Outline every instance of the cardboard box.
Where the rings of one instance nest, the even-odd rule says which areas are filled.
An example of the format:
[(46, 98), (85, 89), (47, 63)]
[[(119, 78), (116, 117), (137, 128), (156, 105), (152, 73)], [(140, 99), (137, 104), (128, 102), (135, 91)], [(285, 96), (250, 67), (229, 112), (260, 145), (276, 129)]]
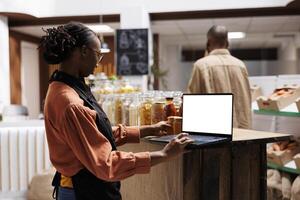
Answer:
[(299, 112), (300, 112), (300, 98), (299, 98), (296, 100), (296, 104)]
[(297, 154), (293, 157), (293, 158), (296, 164), (297, 169), (300, 169), (300, 153), (299, 153)]
[(251, 98), (252, 102), (256, 101), (257, 97), (262, 96), (262, 91), (261, 87), (256, 85), (252, 85), (250, 89), (251, 89)]
[[(273, 94), (268, 97), (261, 96), (257, 98), (257, 102), (259, 109), (279, 111), (284, 108), (295, 102), (296, 99), (300, 97), (300, 87), (295, 85), (284, 85), (284, 87), (275, 89)], [(275, 93), (275, 91), (282, 90), (287, 89), (285, 88), (290, 88), (288, 89), (292, 90), (292, 94), (279, 96), (274, 95)]]
[(298, 153), (300, 152), (300, 148), (298, 147), (292, 150), (289, 150), (275, 151), (268, 149), (267, 152), (267, 161), (278, 165), (283, 166), (287, 163), (294, 159), (294, 156)]

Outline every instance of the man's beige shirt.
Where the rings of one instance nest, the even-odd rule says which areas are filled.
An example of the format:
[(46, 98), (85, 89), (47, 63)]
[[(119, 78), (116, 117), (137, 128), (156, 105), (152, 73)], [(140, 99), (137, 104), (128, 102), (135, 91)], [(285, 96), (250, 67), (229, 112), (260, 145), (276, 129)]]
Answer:
[(251, 128), (251, 100), (250, 87), (248, 77), (248, 73), (245, 64), (240, 60), (230, 55), (229, 51), (226, 49), (216, 49), (211, 52), (207, 57), (202, 58), (195, 62), (191, 78), (189, 82), (188, 88), (188, 92), (193, 93), (234, 93), (234, 109), (233, 126), (240, 128)]

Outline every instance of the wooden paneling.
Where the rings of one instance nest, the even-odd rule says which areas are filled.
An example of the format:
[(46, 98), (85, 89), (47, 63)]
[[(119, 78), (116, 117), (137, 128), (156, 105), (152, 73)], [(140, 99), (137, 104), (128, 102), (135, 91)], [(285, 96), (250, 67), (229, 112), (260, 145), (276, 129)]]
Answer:
[(16, 31), (10, 30), (9, 33), (9, 35), (11, 35), (19, 41), (25, 41), (37, 44), (39, 44), (40, 40), (40, 38), (26, 34)]
[(200, 150), (195, 150), (195, 151), (188, 153), (186, 153), (183, 157), (183, 199), (186, 200), (198, 200), (200, 196), (200, 192), (201, 172), (201, 165), (202, 151)]
[(17, 38), (10, 34), (9, 37), (9, 45), (10, 65), (10, 83), (11, 103), (14, 104), (21, 104), (21, 96), (22, 92), (21, 83), (21, 51), (20, 42)]
[[(153, 37), (153, 48), (154, 62), (154, 66), (156, 70), (159, 70), (159, 36), (158, 34), (154, 34)], [(153, 88), (155, 90), (159, 90), (159, 77), (158, 77), (154, 75), (154, 79)]]
[(10, 82), (11, 86), (10, 90), (11, 94), (11, 103), (14, 104), (21, 104), (22, 89), (21, 84), (21, 42), (24, 41), (39, 44), (40, 39), (36, 37), (22, 33), (15, 31), (10, 30), (9, 33), (9, 38), (10, 68)]
[(232, 198), (234, 200), (241, 200), (239, 199), (248, 200), (252, 200), (265, 199), (261, 193), (265, 193), (264, 189), (266, 189), (264, 185), (260, 185), (262, 184), (261, 179), (265, 177), (265, 172), (266, 168), (262, 169), (266, 163), (261, 163), (261, 150), (265, 151), (265, 148), (261, 149), (260, 144), (255, 144), (249, 145), (243, 144), (239, 144), (232, 147), (232, 183), (233, 187)]
[(44, 99), (45, 99), (48, 87), (48, 82), (50, 74), (49, 69), (49, 68), (48, 64), (44, 61), (42, 53), (39, 50), (39, 65), (40, 83), (40, 98), (41, 112), (43, 109)]

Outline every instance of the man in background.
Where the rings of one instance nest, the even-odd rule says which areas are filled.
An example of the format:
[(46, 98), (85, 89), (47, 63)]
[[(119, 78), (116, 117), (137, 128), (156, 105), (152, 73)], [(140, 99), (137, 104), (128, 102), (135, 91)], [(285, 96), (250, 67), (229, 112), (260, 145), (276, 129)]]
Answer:
[(207, 32), (207, 56), (198, 60), (194, 63), (194, 67), (188, 87), (188, 92), (193, 93), (234, 93), (234, 99), (233, 126), (239, 128), (243, 128), (247, 129), (251, 128), (251, 100), (250, 87), (248, 77), (248, 73), (245, 64), (240, 60), (231, 55), (228, 49), (228, 33), (226, 27), (222, 26), (214, 26)]

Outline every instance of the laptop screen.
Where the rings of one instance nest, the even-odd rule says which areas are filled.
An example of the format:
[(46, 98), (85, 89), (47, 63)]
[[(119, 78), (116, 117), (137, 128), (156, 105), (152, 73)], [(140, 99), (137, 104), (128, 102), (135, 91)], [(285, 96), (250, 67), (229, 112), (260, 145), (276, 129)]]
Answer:
[(183, 94), (183, 111), (182, 132), (200, 133), (211, 134), (232, 135), (232, 126), (233, 104), (233, 94)]

